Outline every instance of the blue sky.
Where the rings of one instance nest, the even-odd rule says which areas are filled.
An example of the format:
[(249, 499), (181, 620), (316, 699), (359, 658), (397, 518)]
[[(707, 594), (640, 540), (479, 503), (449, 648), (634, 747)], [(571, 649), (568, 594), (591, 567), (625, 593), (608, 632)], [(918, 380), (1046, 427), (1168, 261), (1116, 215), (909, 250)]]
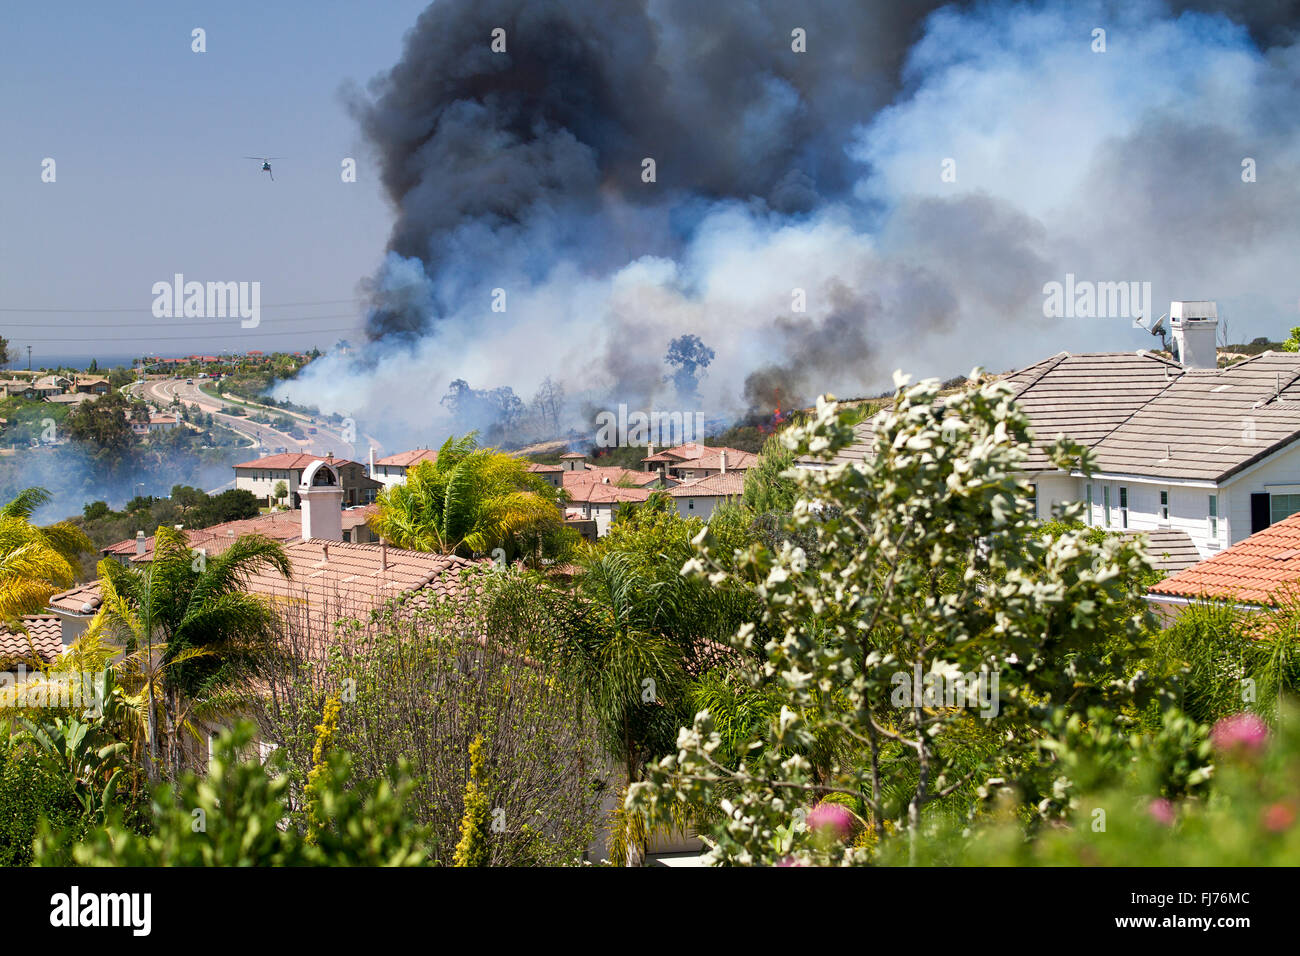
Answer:
[[(34, 364), (63, 355), (188, 354), (195, 351), (327, 347), (342, 337), (358, 338), (360, 304), (351, 302), (276, 309), (275, 304), (356, 299), (358, 280), (373, 272), (382, 255), (392, 217), (340, 92), (345, 83), (364, 84), (397, 61), (403, 37), (428, 0), (389, 0), (376, 4), (335, 0), (267, 4), (235, 0), (221, 3), (97, 2), (8, 4), (0, 37), (0, 101), (5, 147), (0, 153), (0, 319), (0, 332), (24, 358), (31, 343)], [(169, 280), (175, 271), (200, 281), (261, 281), (261, 327), (244, 332), (233, 319), (153, 319), (152, 283)], [(339, 176), (344, 156), (358, 159), (358, 183), (344, 184)], [(246, 155), (276, 155), (274, 183)], [(22, 313), (15, 308), (139, 310), (135, 312)], [(206, 29), (207, 53), (191, 51), (191, 30)], [(57, 182), (41, 182), (42, 160), (55, 159)]]

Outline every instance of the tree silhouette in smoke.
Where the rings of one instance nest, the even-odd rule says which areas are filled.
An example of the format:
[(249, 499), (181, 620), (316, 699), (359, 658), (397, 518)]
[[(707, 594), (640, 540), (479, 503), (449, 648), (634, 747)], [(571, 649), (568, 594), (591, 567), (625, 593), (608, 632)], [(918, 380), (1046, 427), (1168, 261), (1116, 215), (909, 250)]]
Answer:
[(525, 412), (525, 405), (509, 386), (504, 386), (491, 389), (474, 389), (464, 379), (457, 379), (450, 384), (449, 390), (439, 402), (448, 410), (459, 428), (480, 432), (490, 441), (504, 441)]
[(699, 377), (715, 357), (714, 350), (705, 345), (697, 335), (686, 334), (670, 341), (665, 362), (675, 370), (665, 379), (672, 382), (681, 399), (697, 397)]

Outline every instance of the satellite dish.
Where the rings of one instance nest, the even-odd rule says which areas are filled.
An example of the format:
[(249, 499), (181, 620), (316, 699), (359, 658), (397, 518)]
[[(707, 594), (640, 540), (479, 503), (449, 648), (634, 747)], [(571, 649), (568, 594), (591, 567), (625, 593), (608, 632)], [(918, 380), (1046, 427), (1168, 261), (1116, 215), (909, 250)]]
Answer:
[(1149, 325), (1145, 323), (1141, 317), (1134, 321), (1134, 327), (1141, 328), (1149, 332), (1154, 336), (1158, 336), (1161, 340), (1162, 348), (1168, 349), (1167, 336), (1167, 323), (1168, 315), (1164, 314)]

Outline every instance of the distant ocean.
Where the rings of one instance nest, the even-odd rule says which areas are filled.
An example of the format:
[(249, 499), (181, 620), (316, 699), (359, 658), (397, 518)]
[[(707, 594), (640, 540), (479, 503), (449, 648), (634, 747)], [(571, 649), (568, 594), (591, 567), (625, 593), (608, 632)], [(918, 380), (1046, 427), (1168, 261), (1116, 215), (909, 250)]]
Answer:
[[(79, 355), (60, 353), (41, 353), (33, 349), (31, 357), (31, 365), (32, 369), (47, 368), (63, 368), (86, 369), (92, 360), (97, 361), (99, 368), (104, 369), (120, 366), (130, 368), (134, 355), (92, 354)], [(26, 350), (14, 347), (11, 343), (11, 361), (7, 367), (12, 370), (24, 370), (28, 367)]]

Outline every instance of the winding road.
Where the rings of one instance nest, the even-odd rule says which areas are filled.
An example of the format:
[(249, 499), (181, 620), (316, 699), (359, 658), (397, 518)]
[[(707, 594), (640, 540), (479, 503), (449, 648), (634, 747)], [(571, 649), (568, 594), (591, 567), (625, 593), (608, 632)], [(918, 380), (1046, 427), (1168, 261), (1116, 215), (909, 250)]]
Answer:
[[(380, 446), (371, 436), (357, 434), (354, 441), (348, 441), (338, 426), (319, 419), (297, 416), (303, 423), (303, 431), (312, 426), (317, 430), (303, 439), (295, 439), (283, 431), (250, 421), (247, 417), (228, 414), (227, 410), (236, 404), (218, 399), (202, 391), (197, 381), (173, 378), (151, 378), (142, 382), (135, 382), (125, 388), (127, 392), (152, 404), (165, 414), (173, 399), (177, 398), (187, 406), (197, 404), (202, 411), (212, 413), (215, 421), (247, 439), (251, 458), (272, 454), (280, 450), (322, 455), (332, 452), (337, 458), (348, 458), (363, 463), (367, 461), (369, 448), (372, 443), (379, 453)], [(291, 414), (275, 409), (271, 414)], [(255, 414), (262, 409), (250, 408)]]

